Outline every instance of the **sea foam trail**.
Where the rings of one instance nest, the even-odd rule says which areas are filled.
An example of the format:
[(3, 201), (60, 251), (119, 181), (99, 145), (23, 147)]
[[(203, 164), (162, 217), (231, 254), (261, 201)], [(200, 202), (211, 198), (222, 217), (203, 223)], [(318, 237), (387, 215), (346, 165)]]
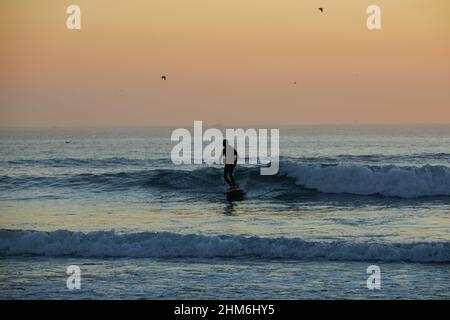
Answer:
[(336, 242), (311, 242), (296, 238), (278, 238), (250, 237), (230, 235), (224, 236), (212, 236), (191, 234), (185, 235), (163, 232), (159, 233), (147, 232), (128, 234), (120, 234), (110, 231), (102, 231), (86, 233), (66, 231), (45, 232), (18, 230), (0, 230), (0, 256), (29, 255), (50, 256), (109, 257), (131, 257), (135, 258), (156, 257), (195, 257), (202, 258), (225, 257), (233, 258), (248, 257), (280, 259), (291, 259), (361, 261), (398, 261), (421, 262), (450, 262), (450, 242), (424, 243), (358, 243)]

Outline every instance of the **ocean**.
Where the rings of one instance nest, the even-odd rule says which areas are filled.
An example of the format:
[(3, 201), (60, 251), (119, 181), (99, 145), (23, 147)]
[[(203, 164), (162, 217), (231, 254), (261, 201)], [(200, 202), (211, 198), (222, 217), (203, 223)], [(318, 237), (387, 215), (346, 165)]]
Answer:
[[(235, 171), (236, 181), (246, 193), (244, 201), (230, 202), (226, 200), (222, 167), (215, 165), (174, 165), (169, 158), (174, 143), (170, 141), (172, 128), (2, 129), (0, 133), (0, 299), (343, 299), (450, 299), (450, 125), (408, 126), (371, 126), (353, 125), (280, 127), (280, 171), (274, 176), (260, 176), (260, 165), (239, 165)], [(67, 266), (79, 266), (81, 289), (70, 290), (67, 286)], [(374, 265), (380, 268), (379, 288), (369, 289), (367, 268)]]

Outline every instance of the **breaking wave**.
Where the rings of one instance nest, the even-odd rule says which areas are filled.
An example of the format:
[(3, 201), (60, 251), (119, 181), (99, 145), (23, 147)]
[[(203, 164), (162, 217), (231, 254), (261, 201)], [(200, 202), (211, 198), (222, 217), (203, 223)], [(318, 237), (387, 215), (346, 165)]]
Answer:
[[(260, 176), (260, 167), (238, 167), (236, 177), (240, 186), (254, 190), (283, 190), (291, 192), (295, 190), (313, 190), (323, 193), (342, 193), (358, 195), (381, 195), (387, 197), (411, 198), (437, 196), (450, 196), (450, 168), (446, 166), (432, 165), (418, 166), (397, 166), (393, 165), (375, 166), (356, 164), (332, 164), (300, 163), (296, 161), (285, 160), (280, 163), (280, 172), (274, 176)], [(5, 175), (0, 177), (0, 190), (9, 190), (38, 187), (77, 188), (92, 188), (98, 191), (104, 191), (127, 190), (131, 188), (171, 189), (175, 191), (192, 190), (203, 192), (223, 192), (222, 168), (216, 167), (202, 167), (192, 170), (182, 170), (179, 166), (172, 169), (130, 170), (115, 172), (58, 174), (47, 176), (19, 175), (11, 176)]]
[(162, 257), (173, 258), (179, 257), (206, 258), (222, 257), (229, 258), (251, 257), (258, 258), (281, 259), (334, 260), (343, 261), (442, 262), (446, 263), (450, 262), (450, 242), (399, 243), (358, 243), (336, 242), (311, 242), (296, 238), (274, 238), (235, 236), (235, 235), (212, 236), (192, 234), (186, 235), (164, 232), (147, 232), (128, 234), (118, 234), (112, 231), (100, 231), (87, 233), (66, 231), (67, 230), (48, 232), (17, 230), (0, 230), (0, 256), (31, 255), (46, 256), (109, 257), (124, 257), (137, 258)]
[(294, 163), (285, 163), (283, 170), (288, 177), (292, 177), (296, 179), (296, 184), (322, 192), (333, 193), (347, 193), (359, 195), (381, 195), (391, 197), (411, 198), (429, 196), (450, 196), (450, 168), (443, 166), (435, 166), (427, 165), (420, 167), (405, 167), (389, 165), (387, 166), (372, 166), (345, 164), (333, 165), (301, 165)]

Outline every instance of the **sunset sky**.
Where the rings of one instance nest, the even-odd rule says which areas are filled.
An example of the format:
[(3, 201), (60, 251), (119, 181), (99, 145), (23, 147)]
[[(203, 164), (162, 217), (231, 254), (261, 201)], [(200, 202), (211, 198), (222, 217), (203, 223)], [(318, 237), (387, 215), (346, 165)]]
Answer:
[[(43, 127), (181, 125), (192, 125), (194, 120), (201, 120), (210, 125), (222, 125), (365, 124), (450, 123), (450, 1), (444, 0), (148, 0), (121, 1), (116, 0), (2, 0), (0, 4), (1, 43), (0, 60), (0, 127)], [(369, 4), (380, 5), (382, 12), (382, 31), (369, 31), (366, 26), (366, 10)], [(66, 25), (66, 7), (74, 3), (81, 7), (81, 30), (67, 30)], [(162, 74), (167, 76), (167, 82), (161, 79)], [(318, 7), (324, 7), (324, 13), (319, 12)]]

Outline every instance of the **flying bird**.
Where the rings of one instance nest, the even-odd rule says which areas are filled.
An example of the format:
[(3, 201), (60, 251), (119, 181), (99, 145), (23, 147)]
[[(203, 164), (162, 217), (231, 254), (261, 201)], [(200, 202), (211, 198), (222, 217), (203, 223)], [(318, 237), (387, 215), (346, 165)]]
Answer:
[(324, 10), (321, 6), (320, 8), (317, 9), (323, 13)]
[(162, 76), (161, 77), (162, 80), (166, 80), (166, 76), (164, 75)]

